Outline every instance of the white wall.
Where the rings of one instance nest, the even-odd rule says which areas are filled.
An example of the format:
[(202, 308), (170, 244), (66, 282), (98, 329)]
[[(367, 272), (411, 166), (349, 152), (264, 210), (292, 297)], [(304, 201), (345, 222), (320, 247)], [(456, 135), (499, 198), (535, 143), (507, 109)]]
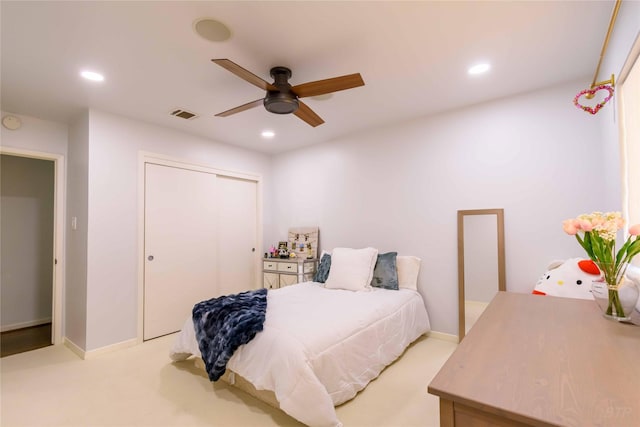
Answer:
[(54, 154), (66, 155), (67, 151), (68, 129), (68, 125), (49, 121), (3, 111), (1, 113), (2, 117), (9, 114), (21, 118), (22, 126), (17, 130), (9, 130), (0, 125), (0, 142), (3, 147), (8, 147)]
[(2, 185), (0, 206), (1, 230), (1, 284), (0, 290), (1, 312), (1, 325), (3, 331), (50, 322), (52, 315), (53, 269), (53, 249), (54, 165), (53, 161), (27, 158), (3, 154), (0, 168)]
[[(580, 81), (379, 129), (276, 156), (273, 164), (275, 192), (274, 205), (274, 222), (281, 237), (290, 226), (319, 225), (321, 248), (374, 246), (383, 251), (397, 250), (401, 254), (416, 255), (423, 259), (418, 288), (425, 299), (434, 331), (457, 334), (457, 264), (456, 211), (462, 209), (504, 208), (507, 276), (507, 290), (529, 293), (550, 260), (582, 255), (579, 245), (561, 231), (561, 221), (580, 213), (609, 207), (602, 204), (605, 189), (602, 177), (599, 117), (588, 116), (573, 106), (571, 100), (584, 82)], [(290, 186), (291, 174), (304, 175), (297, 186)]]
[[(88, 206), (89, 135), (88, 120), (88, 114), (84, 113), (71, 124), (69, 132), (67, 170), (66, 256), (65, 303), (65, 336), (80, 348), (85, 348), (87, 340), (87, 272)], [(70, 220), (76, 217), (76, 229), (72, 229)]]
[[(98, 111), (90, 110), (89, 115), (89, 169), (87, 289), (87, 340), (85, 350), (91, 350), (135, 338), (137, 333), (138, 247), (138, 151), (148, 151), (215, 168), (262, 175), (265, 188), (269, 188), (269, 176), (271, 172), (271, 161), (268, 156), (228, 145), (217, 143), (195, 136)], [(270, 230), (269, 209), (265, 208), (264, 229)]]

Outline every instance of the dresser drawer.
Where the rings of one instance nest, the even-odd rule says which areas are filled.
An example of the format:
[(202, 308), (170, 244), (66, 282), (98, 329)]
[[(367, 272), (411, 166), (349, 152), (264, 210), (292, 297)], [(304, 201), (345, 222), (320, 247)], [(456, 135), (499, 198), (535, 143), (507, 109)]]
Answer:
[(315, 263), (313, 262), (306, 262), (308, 263), (304, 263), (303, 272), (306, 273), (311, 273), (315, 272)]
[(280, 272), (284, 272), (297, 273), (297, 263), (293, 263), (281, 262), (277, 264), (277, 270)]
[(266, 270), (271, 270), (276, 271), (277, 269), (277, 263), (273, 261), (263, 261), (263, 269)]

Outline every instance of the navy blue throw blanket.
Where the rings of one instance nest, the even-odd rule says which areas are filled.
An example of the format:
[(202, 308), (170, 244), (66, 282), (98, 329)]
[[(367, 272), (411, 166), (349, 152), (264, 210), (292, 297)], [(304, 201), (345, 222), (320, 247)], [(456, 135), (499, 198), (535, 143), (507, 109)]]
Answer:
[(253, 339), (258, 332), (263, 330), (263, 325), (265, 320), (267, 303), (267, 288), (256, 290), (248, 291), (232, 295), (218, 297), (198, 303), (194, 306), (192, 313), (196, 337), (210, 380), (215, 382), (225, 373), (227, 362), (239, 346), (247, 343)]

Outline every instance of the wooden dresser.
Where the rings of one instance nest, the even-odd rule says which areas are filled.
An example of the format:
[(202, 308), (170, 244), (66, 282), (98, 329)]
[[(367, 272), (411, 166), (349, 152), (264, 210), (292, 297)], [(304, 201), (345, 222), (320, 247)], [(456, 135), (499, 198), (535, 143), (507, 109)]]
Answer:
[(440, 396), (440, 426), (574, 426), (579, 427), (594, 426), (631, 427), (640, 426), (640, 327), (616, 322), (604, 318), (594, 301), (499, 292), (459, 346), (428, 386), (429, 393)]

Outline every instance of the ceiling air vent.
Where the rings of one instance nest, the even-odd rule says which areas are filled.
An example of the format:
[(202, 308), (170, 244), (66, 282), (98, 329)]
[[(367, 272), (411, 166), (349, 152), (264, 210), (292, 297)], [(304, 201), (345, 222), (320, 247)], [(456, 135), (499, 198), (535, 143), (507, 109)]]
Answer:
[(176, 109), (171, 112), (171, 115), (177, 117), (188, 120), (190, 120), (198, 117), (197, 114), (188, 111), (183, 109)]

